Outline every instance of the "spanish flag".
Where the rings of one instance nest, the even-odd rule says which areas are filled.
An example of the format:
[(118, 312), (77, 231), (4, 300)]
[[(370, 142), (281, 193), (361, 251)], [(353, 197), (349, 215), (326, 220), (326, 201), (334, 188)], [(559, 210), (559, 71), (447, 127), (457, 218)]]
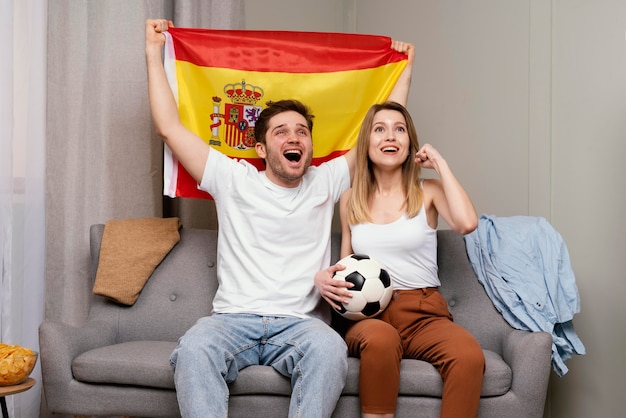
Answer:
[[(182, 123), (216, 149), (233, 158), (244, 159), (262, 170), (264, 165), (254, 150), (254, 126), (259, 114), (269, 103), (284, 99), (297, 99), (309, 106), (315, 116), (313, 134), (313, 164), (316, 165), (343, 154), (354, 146), (363, 117), (372, 104), (384, 101), (389, 95), (406, 65), (407, 56), (391, 49), (391, 39), (385, 36), (334, 33), (279, 31), (214, 30), (204, 29), (170, 28), (166, 35), (164, 63), (169, 82), (176, 99)], [(195, 181), (174, 158), (166, 146), (164, 162), (164, 194), (171, 197), (211, 198), (208, 194), (199, 190)]]

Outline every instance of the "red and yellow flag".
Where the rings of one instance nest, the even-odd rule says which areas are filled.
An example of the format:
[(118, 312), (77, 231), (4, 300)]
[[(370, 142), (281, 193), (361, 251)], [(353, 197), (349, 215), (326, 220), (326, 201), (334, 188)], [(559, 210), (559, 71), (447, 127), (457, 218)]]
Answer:
[[(280, 31), (256, 31), (171, 28), (166, 35), (165, 69), (178, 106), (182, 123), (216, 149), (233, 158), (245, 159), (261, 170), (264, 165), (255, 152), (253, 131), (255, 122), (263, 108), (270, 102), (286, 99), (297, 99), (309, 106), (315, 116), (313, 134), (313, 164), (316, 165), (345, 153), (354, 146), (363, 117), (372, 104), (383, 101), (388, 97), (406, 64), (407, 56), (391, 49), (391, 39), (383, 36), (335, 33)], [(208, 194), (199, 190), (195, 181), (174, 158), (166, 146), (164, 174), (164, 194), (173, 197), (211, 198)]]

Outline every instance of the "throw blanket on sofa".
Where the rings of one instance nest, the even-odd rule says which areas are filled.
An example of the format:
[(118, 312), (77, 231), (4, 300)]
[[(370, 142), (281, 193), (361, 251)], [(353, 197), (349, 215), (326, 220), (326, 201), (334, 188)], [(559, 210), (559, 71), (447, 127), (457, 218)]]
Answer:
[(466, 247), (469, 259), (481, 283), (497, 309), (514, 328), (535, 331), (546, 331), (553, 335), (552, 362), (553, 368), (560, 377), (569, 371), (564, 362), (575, 354), (585, 354), (585, 348), (575, 332), (572, 321), (574, 315), (580, 311), (580, 300), (566, 245), (560, 235), (544, 218), (523, 216), (501, 217), (482, 215), (476, 230), (465, 236)]
[(125, 305), (133, 305), (138, 298), (141, 291), (154, 270), (163, 259), (180, 240), (179, 230), (181, 225), (178, 218), (142, 218), (138, 219), (112, 220), (106, 223), (103, 234), (96, 277), (93, 290), (94, 294), (106, 297)]

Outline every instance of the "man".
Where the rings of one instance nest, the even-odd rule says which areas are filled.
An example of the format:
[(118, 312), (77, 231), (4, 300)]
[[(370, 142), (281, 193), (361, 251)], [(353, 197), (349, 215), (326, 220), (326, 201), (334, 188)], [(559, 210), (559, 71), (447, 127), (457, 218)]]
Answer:
[[(228, 383), (235, 380), (239, 371), (250, 365), (268, 365), (291, 379), (292, 393), (289, 413), (290, 417), (330, 417), (343, 388), (347, 369), (347, 350), (341, 336), (328, 326), (329, 312), (315, 288), (313, 278), (316, 272), (328, 267), (330, 260), (330, 233), (334, 206), (351, 181), (355, 160), (354, 151), (316, 167), (310, 167), (312, 156), (312, 116), (301, 102), (290, 100), (278, 101), (263, 111), (255, 125), (256, 151), (266, 163), (266, 170), (259, 171), (248, 163), (231, 159), (211, 148), (200, 138), (181, 124), (175, 101), (166, 78), (160, 54), (166, 39), (163, 34), (172, 24), (165, 20), (147, 20), (146, 25), (146, 55), (150, 104), (156, 129), (177, 159), (204, 190), (212, 195), (216, 204), (219, 224), (218, 273), (219, 286), (213, 302), (213, 315), (200, 319), (180, 340), (171, 358), (182, 417), (226, 417), (228, 408)], [(391, 96), (404, 104), (407, 100), (411, 68), (408, 64)], [(413, 50), (411, 45), (394, 41), (394, 49), (408, 53), (412, 64)]]

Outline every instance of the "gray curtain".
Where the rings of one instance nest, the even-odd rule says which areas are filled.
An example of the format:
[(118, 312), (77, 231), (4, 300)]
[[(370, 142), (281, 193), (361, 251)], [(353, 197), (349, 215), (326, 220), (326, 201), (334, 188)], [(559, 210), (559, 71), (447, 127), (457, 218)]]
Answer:
[[(150, 18), (168, 18), (180, 27), (242, 28), (244, 23), (243, 0), (154, 0), (138, 1), (116, 0), (99, 1), (49, 0), (48, 17), (46, 186), (46, 277), (45, 318), (78, 325), (86, 319), (91, 288), (89, 282), (89, 225), (115, 219), (164, 216), (162, 190), (162, 141), (154, 132), (148, 104), (144, 47), (145, 19)], [(182, 216), (184, 226), (210, 226), (212, 202), (174, 202), (167, 200), (165, 216)], [(202, 221), (193, 221), (189, 216), (198, 217)]]
[[(90, 1), (50, 0), (48, 7), (48, 42), (46, 192), (46, 319), (55, 319), (78, 325), (87, 317), (88, 305), (75, 302), (86, 300), (91, 290), (88, 283), (89, 269), (88, 229), (91, 224), (132, 217), (163, 216), (162, 177), (162, 141), (154, 132), (148, 104), (144, 48), (145, 19), (161, 17), (171, 19), (178, 27), (242, 28), (244, 20), (242, 1), (172, 0), (129, 1), (125, 0)], [(186, 203), (168, 202), (168, 216), (178, 216), (178, 208), (185, 212)], [(194, 206), (202, 206), (204, 213), (195, 215), (207, 219), (211, 201), (201, 201)], [(183, 219), (183, 226), (191, 226), (195, 221)]]

